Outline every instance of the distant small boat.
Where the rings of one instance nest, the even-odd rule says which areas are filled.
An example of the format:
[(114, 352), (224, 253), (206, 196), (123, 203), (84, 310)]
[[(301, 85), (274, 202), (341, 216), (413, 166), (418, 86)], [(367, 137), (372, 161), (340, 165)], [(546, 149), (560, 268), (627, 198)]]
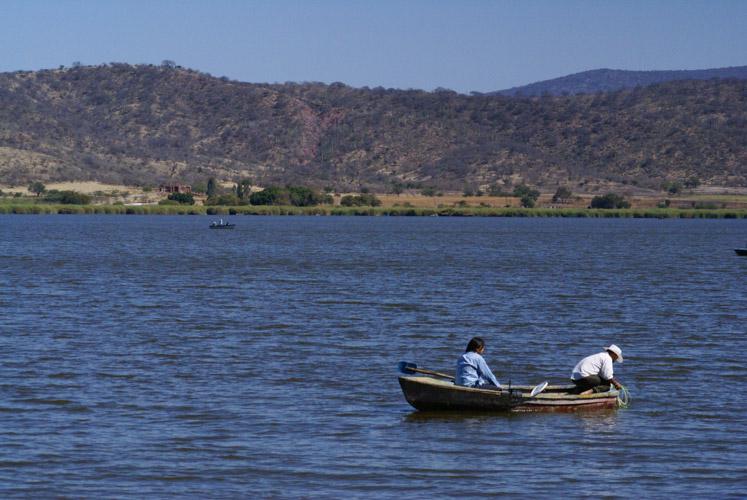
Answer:
[(737, 255), (742, 256), (747, 256), (747, 248), (741, 248), (737, 249), (734, 249)]
[(405, 375), (399, 377), (399, 382), (406, 400), (415, 408), (422, 411), (477, 411), (500, 412), (504, 411), (517, 412), (572, 412), (584, 410), (612, 409), (617, 407), (619, 392), (615, 389), (606, 392), (583, 395), (573, 394), (569, 392), (574, 386), (547, 386), (542, 393), (532, 396), (531, 386), (513, 386), (511, 390), (484, 389), (458, 386), (452, 382), (439, 380), (430, 377)]
[(209, 227), (212, 229), (233, 229), (235, 226), (235, 224), (228, 223), (227, 221), (225, 222), (221, 219), (221, 220), (212, 222)]

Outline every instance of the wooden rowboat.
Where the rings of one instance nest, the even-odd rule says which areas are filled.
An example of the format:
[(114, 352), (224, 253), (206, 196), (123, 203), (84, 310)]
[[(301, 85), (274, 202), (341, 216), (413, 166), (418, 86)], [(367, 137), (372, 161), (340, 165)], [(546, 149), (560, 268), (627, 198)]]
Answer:
[(737, 249), (734, 249), (737, 255), (742, 256), (747, 256), (747, 248), (741, 248)]
[(530, 396), (531, 386), (512, 386), (511, 391), (485, 388), (481, 389), (458, 386), (451, 382), (424, 376), (404, 376), (399, 376), (399, 382), (406, 400), (415, 408), (422, 411), (445, 410), (501, 412), (505, 411), (516, 412), (566, 412), (616, 408), (619, 391), (613, 389), (608, 392), (585, 395), (572, 394), (568, 392), (574, 385), (563, 385), (549, 386), (541, 393), (535, 396)]

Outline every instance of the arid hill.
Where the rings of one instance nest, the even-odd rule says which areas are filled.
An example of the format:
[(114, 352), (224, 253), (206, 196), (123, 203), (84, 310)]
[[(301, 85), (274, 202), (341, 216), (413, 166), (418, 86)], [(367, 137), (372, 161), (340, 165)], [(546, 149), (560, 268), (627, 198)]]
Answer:
[(515, 96), (566, 95), (614, 91), (623, 89), (646, 86), (673, 81), (684, 80), (733, 79), (747, 79), (747, 66), (694, 70), (652, 71), (638, 71), (607, 69), (599, 69), (586, 71), (496, 92), (496, 94)]
[(251, 179), (255, 184), (295, 183), (346, 190), (365, 186), (380, 192), (399, 186), (431, 186), (442, 190), (492, 186), (507, 187), (522, 182), (545, 187), (607, 182), (658, 188), (664, 181), (696, 177), (702, 184), (747, 186), (747, 80), (675, 81), (642, 88), (586, 95), (521, 98), (496, 95), (462, 95), (449, 91), (431, 92), (377, 88), (352, 88), (342, 84), (248, 84), (180, 68), (113, 64), (102, 66), (0, 74), (0, 184), (78, 180), (145, 185), (168, 181), (198, 183), (212, 176), (222, 180)]

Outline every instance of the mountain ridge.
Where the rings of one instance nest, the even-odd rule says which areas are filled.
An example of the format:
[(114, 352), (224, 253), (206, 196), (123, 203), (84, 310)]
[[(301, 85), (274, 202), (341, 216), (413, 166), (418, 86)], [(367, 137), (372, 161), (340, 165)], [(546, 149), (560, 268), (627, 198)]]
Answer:
[(651, 70), (643, 71), (612, 69), (604, 68), (585, 71), (547, 80), (532, 83), (490, 93), (511, 96), (539, 96), (545, 94), (554, 95), (577, 94), (613, 91), (641, 86), (646, 86), (670, 81), (689, 80), (706, 80), (716, 78), (725, 79), (730, 78), (747, 79), (747, 66), (730, 67), (694, 70)]

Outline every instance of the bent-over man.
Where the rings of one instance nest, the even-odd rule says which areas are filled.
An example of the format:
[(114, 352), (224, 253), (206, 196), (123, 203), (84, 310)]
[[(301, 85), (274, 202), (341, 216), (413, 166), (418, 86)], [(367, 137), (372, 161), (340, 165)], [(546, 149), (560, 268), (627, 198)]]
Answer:
[(610, 390), (610, 385), (614, 385), (619, 390), (622, 386), (614, 377), (613, 366), (613, 362), (623, 363), (623, 358), (621, 349), (613, 343), (602, 352), (584, 358), (573, 368), (571, 379), (575, 386), (574, 394), (589, 394), (593, 392), (606, 392)]

